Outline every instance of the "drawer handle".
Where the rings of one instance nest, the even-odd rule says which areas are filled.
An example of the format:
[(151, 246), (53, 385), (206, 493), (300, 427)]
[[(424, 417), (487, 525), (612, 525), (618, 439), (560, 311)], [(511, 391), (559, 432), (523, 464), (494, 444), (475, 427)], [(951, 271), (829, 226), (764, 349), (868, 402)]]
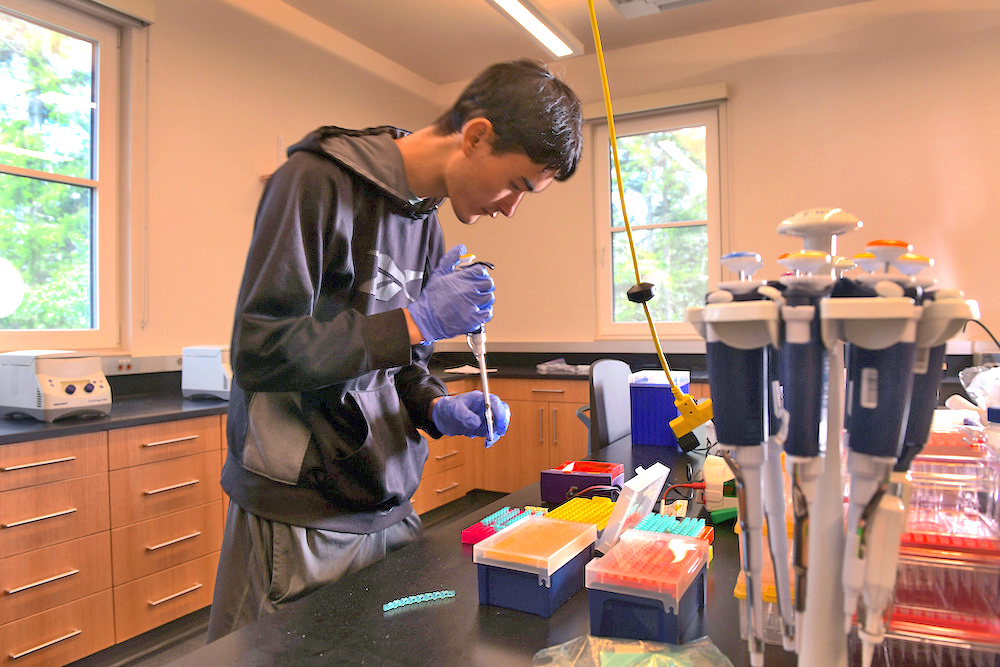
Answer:
[(14, 653), (9, 654), (10, 659), (14, 660), (28, 655), (63, 641), (83, 633), (81, 630), (75, 630), (63, 636), (19, 653), (13, 654)]
[(26, 585), (13, 589), (9, 589), (5, 591), (8, 594), (13, 594), (68, 577), (76, 574), (80, 572), (77, 568), (73, 570), (60, 574)]
[(545, 393), (562, 394), (566, 391), (562, 389), (544, 389), (532, 388), (530, 392), (537, 393)]
[(459, 486), (459, 482), (455, 482), (441, 489), (436, 489), (436, 493), (440, 494)]
[(180, 537), (155, 545), (146, 547), (146, 550), (151, 552), (186, 540), (194, 538), (201, 535), (201, 531), (196, 531), (187, 535)]
[(199, 435), (191, 435), (182, 437), (176, 438), (153, 442), (143, 443), (141, 447), (152, 447), (183, 442), (197, 439)]
[(459, 453), (458, 449), (453, 451), (447, 454), (435, 456), (436, 461), (440, 461), (457, 455)]
[(544, 442), (543, 415), (544, 409), (539, 408), (539, 415), (538, 419), (539, 427), (539, 442), (542, 443)]
[(189, 486), (199, 483), (200, 479), (195, 479), (153, 490), (143, 491), (144, 495), (148, 496)]
[(558, 409), (553, 409), (552, 414), (552, 424), (553, 440), (553, 444), (558, 444), (557, 425), (557, 419)]
[(71, 508), (50, 514), (23, 520), (10, 523), (3, 524), (3, 528), (10, 528), (32, 523), (73, 513), (77, 511), (77, 508)]
[(67, 457), (30, 463), (4, 467), (0, 468), (0, 472), (7, 472), (41, 466), (76, 460), (77, 456), (69, 456)]
[(168, 596), (156, 601), (152, 601), (148, 602), (149, 605), (154, 607), (166, 602), (197, 590), (203, 587), (203, 584), (199, 583), (176, 593)]

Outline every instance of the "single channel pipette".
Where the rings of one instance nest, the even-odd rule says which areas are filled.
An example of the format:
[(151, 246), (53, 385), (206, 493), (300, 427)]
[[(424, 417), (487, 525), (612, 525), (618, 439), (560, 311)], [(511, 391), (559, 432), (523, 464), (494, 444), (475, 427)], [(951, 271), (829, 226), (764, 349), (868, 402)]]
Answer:
[[(480, 325), (477, 329), (467, 334), (467, 342), (473, 354), (477, 361), (480, 374), (481, 386), (485, 404), (484, 417), (487, 429), (487, 436), (485, 440), (485, 447), (491, 447), (495, 439), (495, 426), (488, 381), (488, 372), (486, 360), (486, 342), (485, 325)], [(474, 254), (461, 255), (459, 263), (455, 266), (456, 270), (479, 264), (491, 269), (495, 268), (493, 264), (485, 261), (477, 261)]]

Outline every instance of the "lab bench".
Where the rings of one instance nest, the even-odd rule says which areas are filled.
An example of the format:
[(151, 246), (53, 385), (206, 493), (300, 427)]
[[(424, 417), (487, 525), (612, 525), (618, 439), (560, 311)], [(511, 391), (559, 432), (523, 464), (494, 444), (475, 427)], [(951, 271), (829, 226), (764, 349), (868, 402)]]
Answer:
[[(384, 560), (317, 591), (180, 659), (179, 665), (229, 664), (252, 665), (294, 664), (463, 665), (528, 665), (537, 651), (590, 633), (590, 614), (586, 589), (579, 591), (548, 618), (507, 608), (479, 605), (479, 583), (470, 545), (462, 545), (461, 530), (503, 507), (521, 507), (540, 504), (539, 484), (534, 482), (471, 514), (428, 528), (423, 539), (387, 556)], [(727, 523), (716, 531), (713, 560), (707, 576), (707, 601), (703, 617), (695, 621), (736, 666), (749, 665), (746, 642), (740, 639), (737, 602), (732, 593), (739, 570), (738, 541)], [(630, 479), (637, 466), (647, 467), (659, 459), (672, 469), (667, 484), (681, 480), (688, 464), (698, 470), (704, 457), (665, 447), (634, 446), (627, 437), (595, 453), (594, 459), (624, 463)], [(383, 612), (383, 605), (403, 597), (443, 590), (455, 590), (455, 597)], [(768, 666), (795, 665), (795, 657), (774, 646), (765, 648)]]

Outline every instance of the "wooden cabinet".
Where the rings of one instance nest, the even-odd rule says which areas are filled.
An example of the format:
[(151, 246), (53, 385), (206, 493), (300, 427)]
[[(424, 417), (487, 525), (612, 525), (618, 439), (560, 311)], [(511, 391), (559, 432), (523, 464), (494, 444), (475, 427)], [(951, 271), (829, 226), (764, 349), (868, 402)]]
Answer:
[(112, 571), (114, 583), (115, 639), (120, 642), (211, 604), (215, 573), (222, 536), (220, 479), (222, 437), (220, 416), (204, 417), (122, 429), (109, 434)]
[(72, 662), (210, 604), (222, 534), (220, 477), (224, 417), (211, 416), (0, 446), (0, 665), (46, 665)]
[(64, 664), (114, 644), (111, 600), (107, 432), (0, 446), (0, 665)]
[(457, 499), (464, 497), (472, 488), (472, 482), (470, 449), (475, 446), (482, 447), (482, 439), (473, 439), (462, 436), (445, 436), (437, 440), (429, 439), (429, 456), (423, 472), (420, 484), (411, 501), (418, 513), (423, 513)]
[(569, 459), (586, 458), (588, 442), (588, 429), (576, 416), (576, 409), (589, 402), (589, 386), (587, 380), (549, 379), (519, 379), (499, 378), (491, 381), (491, 390), (511, 407), (511, 422), (507, 434), (489, 449), (476, 449), (475, 487), (493, 491), (511, 492), (538, 480), (541, 471)]

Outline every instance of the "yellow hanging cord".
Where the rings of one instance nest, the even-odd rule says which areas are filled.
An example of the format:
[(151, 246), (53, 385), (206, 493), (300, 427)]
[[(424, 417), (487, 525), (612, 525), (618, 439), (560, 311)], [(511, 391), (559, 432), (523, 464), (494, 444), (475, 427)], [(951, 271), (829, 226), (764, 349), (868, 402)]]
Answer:
[[(642, 282), (631, 227), (626, 209), (625, 195), (615, 132), (611, 99), (606, 69), (593, 0), (587, 0), (599, 66), (614, 165), (622, 213), (628, 238), (637, 285)], [(710, 398), (705, 400), (699, 410), (690, 396), (682, 393), (675, 383), (659, 342), (654, 323), (646, 301), (642, 305), (659, 361), (665, 373), (675, 399), (675, 403), (682, 413), (677, 419), (671, 421), (671, 426), (678, 436), (688, 433), (694, 428), (712, 417)], [(687, 430), (678, 431), (679, 428)]]

